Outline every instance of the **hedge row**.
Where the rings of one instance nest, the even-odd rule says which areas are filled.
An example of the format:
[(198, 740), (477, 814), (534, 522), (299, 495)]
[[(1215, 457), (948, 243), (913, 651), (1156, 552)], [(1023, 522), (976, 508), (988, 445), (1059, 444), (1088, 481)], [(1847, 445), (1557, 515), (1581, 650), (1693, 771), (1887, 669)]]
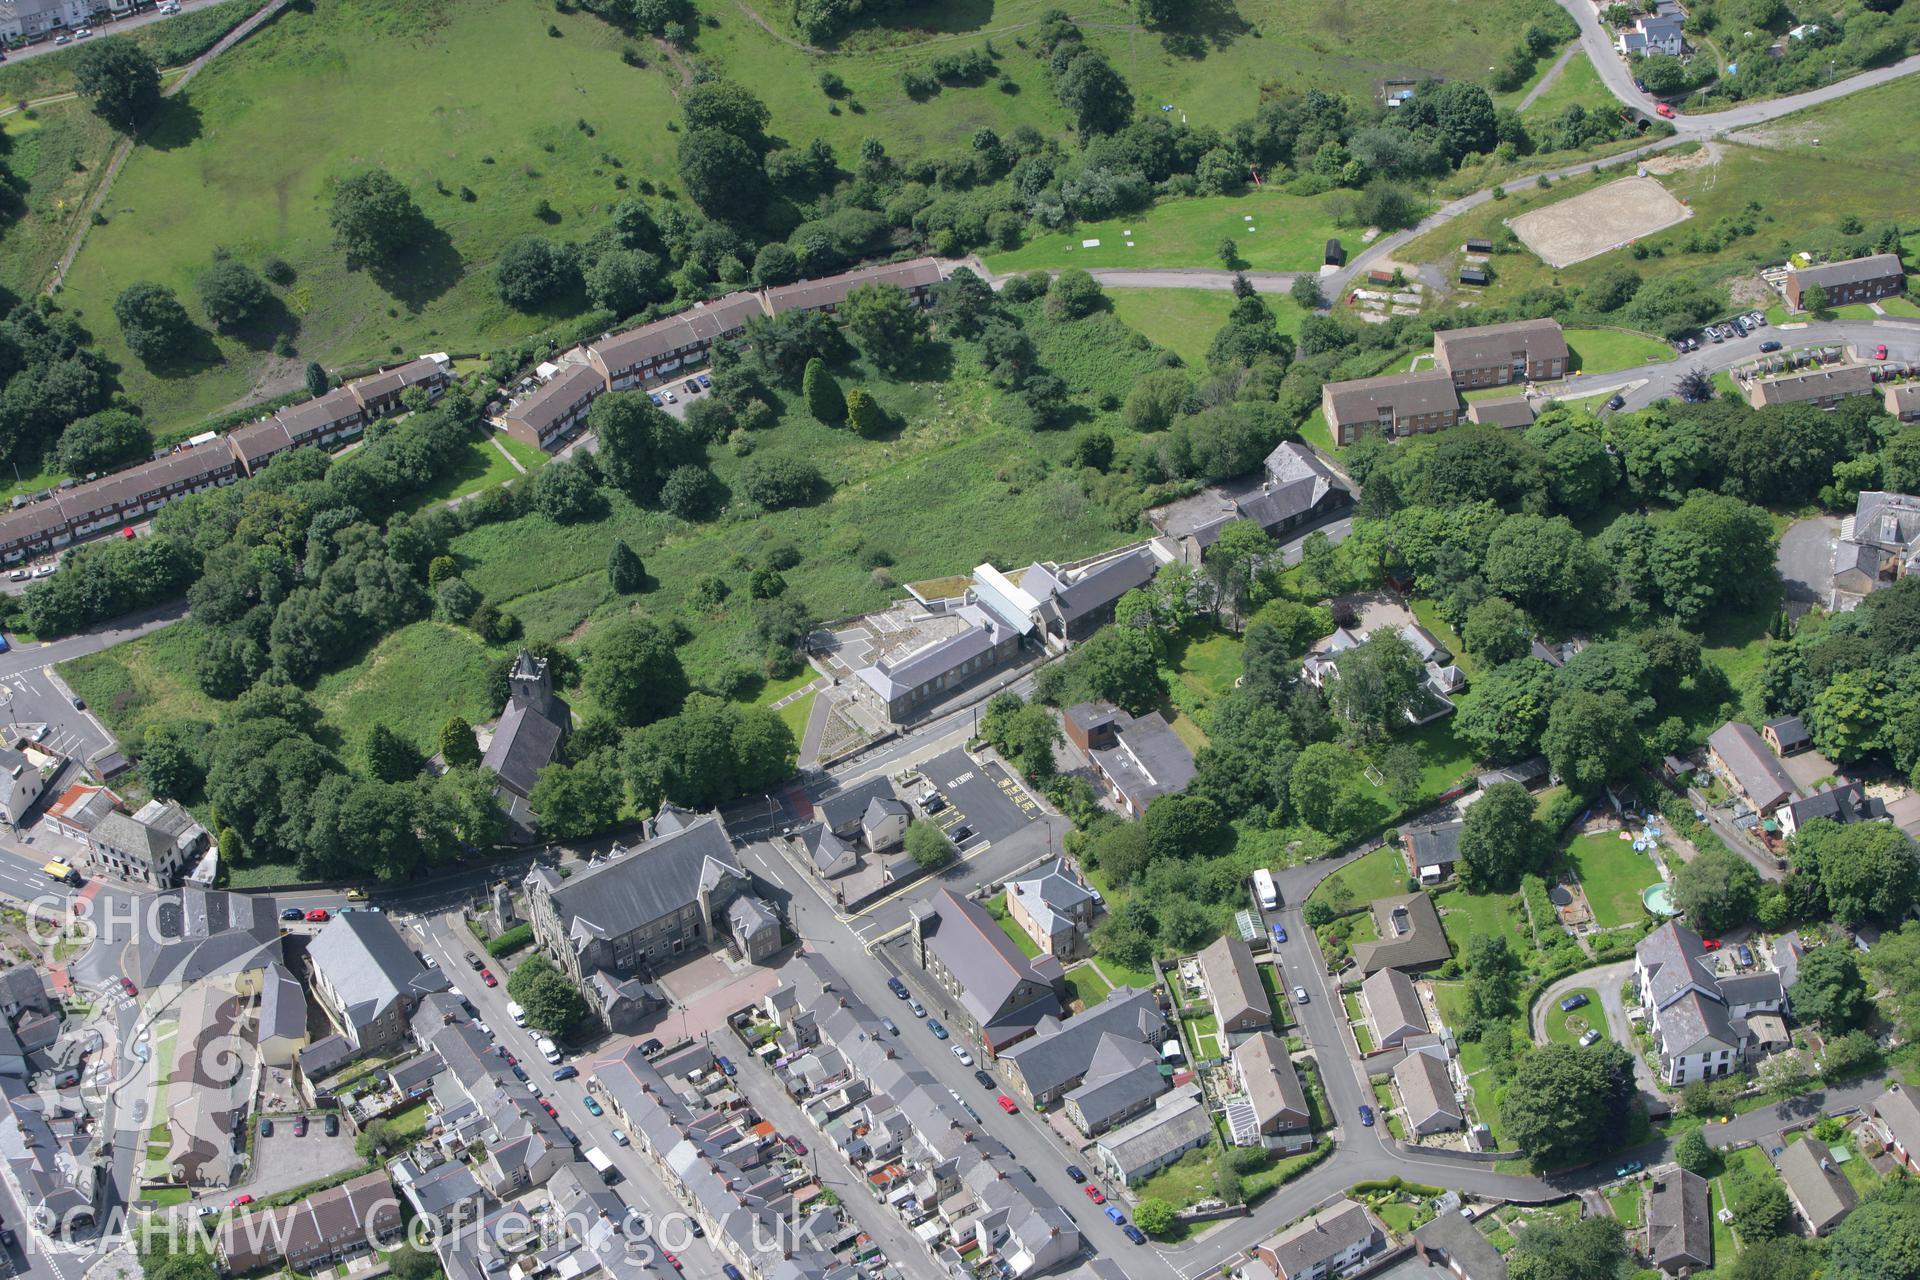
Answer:
[(533, 938), (533, 932), (530, 924), (522, 923), (511, 928), (486, 943), (486, 949), (489, 955), (496, 958), (505, 956), (530, 944)]

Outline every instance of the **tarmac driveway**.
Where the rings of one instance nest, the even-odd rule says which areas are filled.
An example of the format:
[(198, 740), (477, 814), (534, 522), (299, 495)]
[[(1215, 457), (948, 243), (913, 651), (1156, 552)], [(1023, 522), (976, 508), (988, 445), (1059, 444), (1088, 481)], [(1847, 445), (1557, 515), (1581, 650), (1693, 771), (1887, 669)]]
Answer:
[(1833, 551), (1841, 523), (1837, 518), (1821, 516), (1797, 521), (1782, 532), (1776, 555), (1776, 568), (1785, 588), (1785, 600), (1790, 615), (1797, 618), (1815, 604), (1824, 605), (1828, 599), (1833, 573)]

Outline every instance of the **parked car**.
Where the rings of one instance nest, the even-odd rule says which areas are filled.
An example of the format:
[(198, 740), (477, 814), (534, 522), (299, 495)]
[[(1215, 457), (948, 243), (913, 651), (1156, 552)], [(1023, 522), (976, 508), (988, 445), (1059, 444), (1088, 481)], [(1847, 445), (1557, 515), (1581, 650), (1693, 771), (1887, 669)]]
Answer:
[(808, 1152), (808, 1147), (801, 1139), (793, 1135), (785, 1135), (784, 1142), (793, 1153), (799, 1156), (806, 1156)]
[(1765, 327), (1768, 323), (1764, 311), (1755, 310), (1747, 313), (1746, 317), (1750, 325), (1755, 328)]
[(970, 1067), (974, 1064), (972, 1056), (965, 1047), (957, 1044), (950, 1046), (950, 1052), (963, 1066)]
[(1748, 331), (1748, 325), (1743, 317), (1735, 317), (1730, 323), (1737, 333), (1741, 336), (1746, 336)]
[(298, 1137), (302, 1137), (306, 1136), (309, 1128), (309, 1117), (302, 1115), (296, 1118), (294, 1124), (294, 1136)]
[(1067, 1176), (1077, 1184), (1085, 1184), (1087, 1176), (1079, 1166), (1071, 1164), (1064, 1169)]
[(1644, 1164), (1637, 1160), (1631, 1160), (1621, 1166), (1617, 1167), (1615, 1176), (1619, 1178), (1627, 1177), (1642, 1170)]
[(700, 387), (696, 380), (689, 379), (683, 383), (683, 389), (690, 395), (697, 395), (700, 391)]
[(1753, 952), (1747, 944), (1742, 943), (1736, 946), (1735, 953), (1737, 963), (1743, 968), (1753, 967), (1754, 961)]
[(510, 1064), (510, 1070), (517, 1080), (523, 1083), (528, 1082), (529, 1078), (528, 1074), (524, 1068), (516, 1064)]
[(1304, 986), (1295, 986), (1293, 994), (1296, 1004), (1304, 1006), (1309, 1003), (1309, 996)]
[(888, 977), (887, 985), (898, 999), (910, 999), (910, 992), (902, 980), (896, 976)]
[(702, 389), (706, 389), (711, 387), (711, 377), (707, 374), (703, 373), (698, 376), (697, 381)]
[(1127, 1221), (1125, 1214), (1116, 1206), (1110, 1204), (1104, 1207), (1105, 1216), (1117, 1225), (1125, 1225)]
[(901, 1034), (899, 1026), (894, 1020), (889, 1017), (882, 1017), (881, 1024), (884, 1030), (889, 1034), (896, 1037)]
[(498, 986), (498, 980), (489, 969), (483, 968), (479, 971), (479, 975), (484, 985), (490, 988), (494, 988)]
[(996, 1099), (997, 1105), (1007, 1114), (1017, 1114), (1018, 1107), (1014, 1100), (1004, 1094), (999, 1094)]
[(716, 1058), (716, 1064), (723, 1076), (730, 1078), (737, 1074), (737, 1067), (727, 1056), (721, 1055)]
[(576, 1078), (579, 1074), (576, 1066), (572, 1064), (567, 1064), (553, 1071), (553, 1079), (557, 1082)]
[(1709, 326), (1705, 331), (1708, 338), (1713, 342), (1717, 344), (1721, 343), (1725, 340), (1717, 326)]
[(997, 1090), (997, 1082), (990, 1072), (980, 1068), (976, 1068), (973, 1073), (975, 1079), (985, 1090)]
[(927, 1012), (925, 1006), (916, 999), (910, 998), (908, 1007), (911, 1014), (916, 1017), (927, 1017)]
[(1566, 997), (1559, 1002), (1559, 1007), (1562, 1012), (1570, 1012), (1589, 1003), (1589, 998), (1585, 993), (1577, 992)]
[(1873, 358), (1877, 360), (1884, 360), (1888, 358), (1888, 350), (1885, 344), (1883, 343), (1875, 345), (1873, 354)]
[(1608, 410), (1616, 411), (1624, 407), (1624, 396), (1620, 394), (1616, 393), (1609, 398), (1605, 405)]
[(474, 971), (479, 971), (485, 967), (484, 962), (471, 951), (464, 952), (464, 959)]
[[(84, 699), (76, 696), (70, 699), (74, 709), (83, 711), (87, 709), (87, 705)], [(1885, 348), (1883, 346), (1879, 348), (1880, 358), (1884, 358), (1885, 354)]]
[(268, 1137), (272, 1136), (274, 1130), (274, 1126), (273, 1122), (270, 1118), (262, 1117), (259, 1122), (259, 1135), (262, 1137)]
[(334, 1114), (329, 1114), (323, 1118), (323, 1134), (328, 1137), (335, 1137), (339, 1135), (340, 1129), (340, 1122), (338, 1116)]
[(123, 977), (119, 980), (124, 993), (131, 997), (139, 994), (137, 987), (130, 978)]
[(950, 1034), (936, 1018), (928, 1017), (925, 1024), (937, 1039), (946, 1040)]
[(253, 1203), (253, 1197), (249, 1194), (243, 1194), (233, 1198), (230, 1202), (229, 1207), (240, 1207)]
[(1084, 1194), (1096, 1205), (1104, 1204), (1106, 1199), (1103, 1191), (1095, 1184), (1087, 1184), (1084, 1188)]
[(541, 1036), (536, 1042), (537, 1047), (547, 1062), (551, 1065), (558, 1065), (561, 1061), (561, 1055), (557, 1046), (550, 1037)]
[(1776, 340), (1769, 340), (1761, 343), (1758, 349), (1763, 353), (1777, 352), (1782, 349), (1782, 344)]
[(591, 1116), (599, 1117), (604, 1114), (604, 1109), (590, 1094), (583, 1099), (584, 1106)]
[(543, 1098), (539, 1101), (542, 1108), (552, 1119), (558, 1119), (557, 1112), (551, 1101)]
[(1716, 938), (1702, 939), (1702, 945), (1705, 950), (1712, 951), (1720, 949), (1722, 945), (1721, 939)]
[(304, 912), (300, 909), (296, 907), (290, 907), (280, 912), (280, 919), (283, 921), (298, 921), (302, 920), (304, 916)]
[(623, 1130), (617, 1129), (611, 1130), (611, 1135), (616, 1145), (623, 1147), (629, 1145), (629, 1139)]
[(955, 846), (959, 846), (974, 835), (971, 826), (963, 823), (955, 827), (950, 834), (951, 841)]
[(1123, 1234), (1135, 1245), (1145, 1244), (1147, 1238), (1143, 1232), (1134, 1224), (1128, 1223), (1122, 1225)]
[(662, 1259), (677, 1272), (683, 1270), (682, 1265), (675, 1254), (670, 1251), (663, 1250), (661, 1254)]
[(305, 918), (307, 922), (326, 922), (329, 918), (329, 912), (323, 908), (314, 908), (306, 911)]
[(1596, 1028), (1591, 1028), (1580, 1037), (1578, 1042), (1581, 1047), (1588, 1047), (1597, 1042), (1601, 1037), (1600, 1031)]
[(1363, 1127), (1373, 1127), (1375, 1123), (1374, 1111), (1370, 1105), (1362, 1104), (1359, 1108), (1359, 1114)]
[(649, 393), (649, 398), (655, 407), (664, 407), (664, 402), (661, 396), (653, 393)]
[(1273, 941), (1276, 946), (1287, 942), (1288, 938), (1286, 931), (1283, 925), (1276, 923), (1271, 926)]
[(657, 1039), (649, 1039), (641, 1044), (639, 1048), (644, 1057), (649, 1060), (662, 1051), (664, 1047), (661, 1041)]

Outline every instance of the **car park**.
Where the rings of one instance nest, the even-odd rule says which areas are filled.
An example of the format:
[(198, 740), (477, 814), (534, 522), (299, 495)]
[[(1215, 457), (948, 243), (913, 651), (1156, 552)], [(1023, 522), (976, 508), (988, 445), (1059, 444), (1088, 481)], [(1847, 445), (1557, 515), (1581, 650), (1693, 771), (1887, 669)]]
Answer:
[(954, 1057), (964, 1066), (969, 1067), (973, 1066), (973, 1058), (966, 1048), (958, 1044), (950, 1046), (950, 1050)]
[(1371, 1105), (1362, 1104), (1359, 1108), (1359, 1114), (1363, 1127), (1373, 1127), (1375, 1123), (1375, 1116)]
[(1559, 1002), (1559, 1007), (1562, 1012), (1570, 1012), (1589, 1003), (1589, 998), (1585, 993), (1577, 992), (1566, 997)]
[(949, 1034), (946, 1028), (935, 1018), (928, 1017), (925, 1024), (937, 1039), (944, 1040), (948, 1039)]

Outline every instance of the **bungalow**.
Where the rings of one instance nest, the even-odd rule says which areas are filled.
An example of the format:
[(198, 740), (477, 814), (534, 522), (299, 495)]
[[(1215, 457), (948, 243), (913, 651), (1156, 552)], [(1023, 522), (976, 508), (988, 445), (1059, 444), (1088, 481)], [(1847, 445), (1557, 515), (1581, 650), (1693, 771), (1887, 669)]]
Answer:
[(1160, 795), (1183, 790), (1197, 773), (1193, 753), (1173, 731), (1159, 711), (1137, 718), (1106, 701), (1072, 705), (1061, 715), (1066, 738), (1086, 754), (1092, 771), (1105, 785), (1110, 797), (1129, 817), (1142, 818), (1150, 802)]
[(1823, 289), (1828, 306), (1867, 302), (1902, 294), (1905, 287), (1904, 271), (1899, 256), (1891, 253), (1879, 253), (1863, 257), (1804, 268), (1789, 268), (1783, 288), (1787, 300), (1795, 310), (1803, 309), (1802, 299), (1806, 288), (1815, 284)]
[(1221, 1037), (1271, 1028), (1273, 1019), (1270, 1003), (1248, 944), (1234, 936), (1223, 936), (1198, 954), (1198, 963), (1202, 979), (1206, 986)]
[(1886, 802), (1878, 797), (1869, 797), (1859, 782), (1848, 782), (1830, 786), (1809, 796), (1791, 801), (1777, 812), (1782, 834), (1791, 838), (1805, 822), (1823, 818), (1843, 825), (1859, 822), (1887, 820)]
[(1104, 1169), (1122, 1185), (1130, 1187), (1177, 1161), (1189, 1151), (1197, 1150), (1215, 1141), (1213, 1122), (1197, 1085), (1187, 1084), (1159, 1097), (1153, 1110), (1097, 1139), (1095, 1146), (1096, 1158)]
[(1729, 721), (1711, 734), (1708, 740), (1709, 760), (1715, 770), (1727, 779), (1738, 795), (1757, 813), (1765, 817), (1798, 794), (1797, 787), (1780, 762), (1768, 749), (1760, 733), (1744, 722)]
[(1711, 1266), (1713, 1258), (1708, 1186), (1705, 1179), (1672, 1163), (1652, 1171), (1646, 1192), (1644, 1218), (1647, 1224), (1647, 1253), (1657, 1268), (1669, 1275)]
[(1896, 384), (1886, 384), (1883, 397), (1885, 411), (1904, 424), (1920, 421), (1920, 381)]
[(1452, 375), (1439, 368), (1414, 372), (1328, 383), (1322, 389), (1322, 412), (1335, 439), (1341, 446), (1351, 444), (1363, 430), (1377, 430), (1390, 437), (1437, 431), (1457, 425), (1461, 419), (1461, 404)]
[(1252, 1123), (1244, 1127), (1237, 1125), (1234, 1099), (1227, 1100), (1226, 1112), (1236, 1145), (1262, 1145), (1270, 1148), (1295, 1149), (1311, 1143), (1311, 1115), (1300, 1079), (1283, 1040), (1270, 1031), (1261, 1031), (1243, 1041), (1232, 1053), (1232, 1061)]
[(1363, 1205), (1344, 1198), (1326, 1209), (1320, 1210), (1253, 1248), (1253, 1253), (1278, 1280), (1324, 1280), (1346, 1270), (1387, 1245), (1386, 1233)]
[(1787, 1194), (1810, 1235), (1822, 1236), (1848, 1214), (1857, 1205), (1857, 1195), (1851, 1183), (1832, 1160), (1832, 1153), (1824, 1143), (1809, 1135), (1800, 1141), (1790, 1143), (1774, 1160)]
[(1458, 859), (1459, 839), (1465, 825), (1460, 819), (1434, 826), (1410, 827), (1402, 831), (1402, 843), (1409, 876), (1416, 878), (1423, 884), (1439, 883), (1451, 875)]
[(1394, 1068), (1392, 1077), (1409, 1130), (1417, 1137), (1465, 1128), (1464, 1111), (1455, 1093), (1448, 1066), (1442, 1057), (1424, 1050), (1415, 1050), (1407, 1053)]
[(1451, 956), (1451, 947), (1431, 898), (1422, 891), (1375, 900), (1370, 906), (1378, 941), (1357, 943), (1353, 948), (1353, 955), (1362, 975), (1370, 975), (1385, 967), (1416, 970), (1443, 963)]
[(1905, 1084), (1896, 1082), (1866, 1105), (1865, 1114), (1868, 1127), (1893, 1159), (1910, 1172), (1920, 1173), (1920, 1098), (1914, 1089)]
[(1872, 369), (1866, 365), (1844, 365), (1817, 369), (1771, 378), (1755, 378), (1746, 384), (1747, 399), (1753, 408), (1762, 408), (1786, 404), (1812, 404), (1824, 410), (1831, 410), (1847, 397), (1875, 394), (1879, 389), (1872, 379)]
[(503, 413), (500, 423), (514, 438), (538, 448), (545, 449), (580, 429), (594, 400), (607, 389), (607, 380), (590, 362), (582, 361), (565, 365), (540, 388), (510, 405)]
[(1408, 1037), (1427, 1034), (1430, 1024), (1412, 979), (1401, 969), (1379, 969), (1364, 980), (1361, 987), (1362, 1000), (1373, 1028), (1376, 1046), (1383, 1048), (1395, 1047)]

